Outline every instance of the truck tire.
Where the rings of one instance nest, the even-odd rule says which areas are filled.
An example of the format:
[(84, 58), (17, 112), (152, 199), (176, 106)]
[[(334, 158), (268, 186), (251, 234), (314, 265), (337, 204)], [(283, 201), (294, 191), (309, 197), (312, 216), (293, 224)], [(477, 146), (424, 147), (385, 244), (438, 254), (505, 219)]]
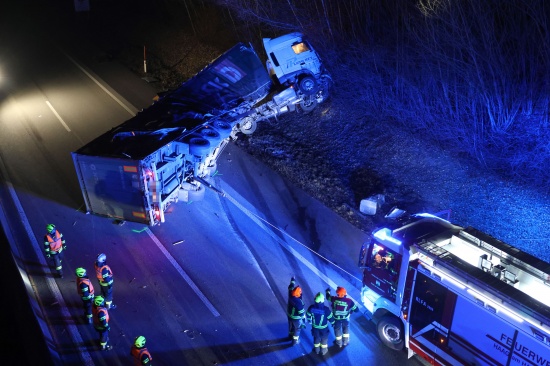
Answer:
[(403, 325), (401, 321), (397, 318), (393, 316), (385, 316), (381, 318), (377, 325), (378, 334), (383, 344), (391, 349), (396, 350), (402, 350), (404, 346), (404, 334)]
[(190, 154), (197, 156), (207, 156), (210, 150), (210, 143), (207, 139), (199, 137), (194, 137), (189, 140), (189, 150)]
[(218, 146), (222, 140), (220, 133), (216, 130), (212, 128), (208, 127), (209, 128), (203, 128), (200, 132), (200, 133), (202, 137), (210, 142), (210, 146), (213, 147)]
[(198, 187), (198, 190), (189, 190), (188, 193), (188, 202), (197, 202), (203, 200), (205, 195), (205, 187), (202, 185)]
[(256, 131), (257, 127), (257, 122), (251, 117), (244, 117), (239, 124), (239, 129), (242, 133), (246, 135), (250, 135)]
[(313, 76), (307, 75), (303, 76), (301, 76), (298, 81), (298, 89), (305, 95), (312, 95), (316, 93), (317, 89), (317, 82), (316, 80)]
[(232, 129), (232, 127), (230, 123), (226, 121), (222, 120), (217, 120), (212, 123), (212, 127), (218, 131), (223, 139), (224, 139), (230, 136)]
[(307, 114), (311, 112), (315, 109), (317, 105), (317, 101), (315, 97), (313, 96), (305, 96), (302, 100), (298, 105), (298, 108), (301, 113)]

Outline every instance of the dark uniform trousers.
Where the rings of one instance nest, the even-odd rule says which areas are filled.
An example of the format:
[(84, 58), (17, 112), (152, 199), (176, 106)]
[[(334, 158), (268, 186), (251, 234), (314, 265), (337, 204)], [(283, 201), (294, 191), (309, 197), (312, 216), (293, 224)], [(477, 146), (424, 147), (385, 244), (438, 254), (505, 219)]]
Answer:
[(320, 352), (319, 351), (319, 347), (316, 345), (320, 345), (320, 347), (324, 354), (328, 348), (329, 327), (321, 328), (323, 329), (319, 328), (312, 327), (312, 334), (316, 353)]
[(343, 339), (343, 345), (347, 345), (349, 341), (349, 319), (345, 318), (346, 319), (336, 319), (334, 325), (334, 331), (337, 345), (341, 345), (342, 343), (342, 337)]

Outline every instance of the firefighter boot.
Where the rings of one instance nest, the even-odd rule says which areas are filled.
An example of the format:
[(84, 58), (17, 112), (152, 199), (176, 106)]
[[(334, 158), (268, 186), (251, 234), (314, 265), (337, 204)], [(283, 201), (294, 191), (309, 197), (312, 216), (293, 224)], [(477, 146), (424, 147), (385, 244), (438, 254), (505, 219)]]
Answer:
[(323, 356), (327, 354), (328, 352), (328, 346), (326, 345), (322, 345), (321, 350), (321, 355), (323, 355)]
[(342, 339), (341, 337), (337, 337), (335, 341), (333, 342), (340, 348), (342, 348)]
[(112, 350), (113, 347), (109, 344), (104, 344), (106, 345), (102, 345), (101, 350), (103, 351), (107, 351)]
[(320, 354), (320, 345), (316, 344), (314, 346), (314, 351), (316, 354)]
[(343, 337), (343, 346), (347, 346), (349, 343), (349, 334), (344, 334)]

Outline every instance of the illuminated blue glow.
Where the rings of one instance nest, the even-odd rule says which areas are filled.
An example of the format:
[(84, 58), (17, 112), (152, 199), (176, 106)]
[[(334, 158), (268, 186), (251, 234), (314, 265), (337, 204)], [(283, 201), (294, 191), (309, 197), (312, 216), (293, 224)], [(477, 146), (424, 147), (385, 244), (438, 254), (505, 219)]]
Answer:
[(450, 222), (446, 220), (432, 214), (426, 213), (417, 213), (419, 214), (415, 214), (415, 216), (423, 217), (434, 218), (444, 221), (448, 222)]
[(401, 246), (402, 242), (401, 241), (391, 236), (392, 232), (389, 228), (383, 228), (373, 233), (373, 236), (378, 239), (384, 241), (388, 241)]

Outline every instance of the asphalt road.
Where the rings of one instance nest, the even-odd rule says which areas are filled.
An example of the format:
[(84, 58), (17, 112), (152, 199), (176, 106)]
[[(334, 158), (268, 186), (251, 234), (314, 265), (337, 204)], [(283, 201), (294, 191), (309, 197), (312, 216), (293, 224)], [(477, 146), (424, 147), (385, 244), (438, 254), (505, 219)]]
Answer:
[[(353, 299), (359, 300), (360, 274), (355, 265), (364, 234), (230, 144), (218, 162), (219, 172), (212, 183), (227, 194), (225, 198), (209, 190), (204, 201), (172, 205), (166, 216), (166, 223), (152, 228), (130, 222), (120, 225), (108, 219), (83, 213), (83, 204), (70, 153), (107, 130), (119, 124), (150, 103), (156, 91), (154, 87), (113, 62), (98, 62), (100, 52), (73, 34), (53, 35), (53, 29), (31, 26), (21, 22), (3, 48), (3, 70), (9, 70), (10, 81), (3, 85), (0, 109), (0, 196), (1, 220), (19, 275), (14, 268), (7, 267), (10, 287), (4, 287), (16, 314), (34, 314), (35, 318), (20, 322), (13, 316), (8, 324), (14, 339), (23, 334), (24, 342), (33, 343), (31, 352), (16, 350), (22, 343), (13, 341), (13, 361), (20, 364), (50, 363), (41, 351), (48, 346), (52, 363), (66, 365), (125, 365), (131, 362), (129, 350), (135, 336), (145, 335), (156, 365), (211, 365), (215, 364), (254, 365), (368, 364), (375, 365), (420, 364), (416, 359), (407, 360), (405, 352), (393, 352), (383, 347), (376, 335), (374, 325), (360, 314), (353, 314), (350, 345), (342, 350), (332, 346), (325, 359), (313, 354), (311, 334), (305, 330), (300, 346), (291, 347), (287, 338), (286, 305), (288, 280), (294, 275), (303, 287), (306, 304), (310, 304), (316, 292), (338, 285), (345, 286)], [(119, 307), (111, 312), (111, 352), (97, 350), (97, 336), (92, 326), (84, 323), (73, 272), (80, 265), (92, 272), (95, 255), (105, 252), (115, 276), (114, 301)], [(42, 240), (47, 223), (54, 223), (65, 236), (68, 247), (64, 261), (65, 279), (55, 278), (43, 253)]]

